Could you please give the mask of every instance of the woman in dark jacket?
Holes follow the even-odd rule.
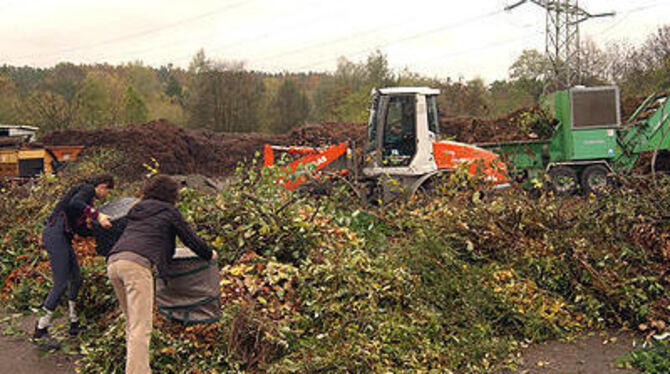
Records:
[[[75,233],[84,236],[92,235],[88,225],[88,220],[97,220],[103,228],[112,227],[108,217],[93,207],[94,199],[103,199],[107,197],[109,189],[114,188],[114,179],[108,175],[103,175],[94,178],[90,181],[79,184],[71,188],[59,202],[45,222],[45,228],[42,235],[42,239],[49,256],[52,272],[53,286],[44,302],[43,314],[36,323],[34,337],[36,339],[48,337],[48,331],[55,308],[69,285],[69,303],[70,335],[76,336],[80,329],[78,318],[75,308],[75,301],[82,283],[81,273],[77,257],[72,246],[72,240]]]
[[[107,261],[108,267],[108,274],[120,304],[121,309],[126,318],[126,373],[150,373],[149,357],[150,353],[149,349],[152,325],[154,290],[153,266],[157,268],[159,276],[164,276],[168,262],[173,257],[175,250],[175,239],[178,235],[182,242],[202,258],[208,261],[216,257],[216,252],[212,251],[202,239],[194,232],[174,205],[178,198],[179,184],[169,176],[160,174],[153,177],[146,182],[142,192],[142,200],[133,207],[127,215],[128,223],[121,237],[111,250]]]

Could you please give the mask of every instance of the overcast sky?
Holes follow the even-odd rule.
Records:
[[[88,63],[107,62],[113,64],[138,60],[156,67],[170,62],[185,68],[198,49],[203,48],[207,56],[214,59],[244,61],[248,69],[276,72],[287,71],[334,71],[339,55],[358,62],[377,48],[386,54],[394,70],[405,68],[432,77],[455,79],[481,77],[488,81],[506,78],[509,67],[523,49],[534,48],[544,51],[545,11],[535,4],[526,4],[508,13],[501,9],[517,0],[420,0],[408,1],[386,0],[127,0],[102,1],[56,0],[0,0],[0,64],[48,67],[60,62]],[[582,38],[589,37],[601,45],[611,40],[624,40],[638,44],[659,27],[670,23],[670,0],[579,0],[580,6],[592,13],[616,11],[618,16],[591,20],[581,25]]]

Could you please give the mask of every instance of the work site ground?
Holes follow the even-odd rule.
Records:
[[[553,373],[581,373],[585,374],[608,373],[622,374],[639,372],[635,370],[616,368],[616,359],[633,350],[633,343],[641,344],[642,339],[630,333],[612,332],[602,332],[587,336],[581,337],[572,342],[552,341],[545,344],[530,346],[521,353],[524,362],[516,372],[528,374]],[[28,340],[32,317],[21,317],[20,327],[24,335],[0,336],[0,372],[19,374],[62,374],[75,372],[76,355],[68,355],[58,351],[54,352],[44,352]],[[7,324],[3,324],[3,332]]]
[[[11,315],[0,312],[0,320],[4,321],[0,326],[0,369],[0,373],[27,374],[63,374],[75,372],[76,352],[72,354],[67,354],[62,351],[56,352],[51,352],[41,349],[29,339],[35,324],[35,316]],[[56,326],[64,321],[56,321]]]
[[[582,374],[611,373],[621,374],[638,372],[637,370],[617,368],[617,359],[632,351],[644,342],[644,338],[629,331],[613,331],[594,332],[577,338],[571,341],[562,341],[556,340],[541,344],[530,345],[520,352],[521,363],[517,371],[507,371],[503,373],[539,374],[544,373],[578,373]],[[0,313],[0,332],[0,372],[19,374],[62,374],[75,372],[77,356],[75,351],[68,354],[62,351],[48,351],[41,349],[29,339],[35,320],[34,316]],[[64,320],[57,320],[55,326],[64,323]],[[77,341],[72,341],[68,347],[73,346]]]

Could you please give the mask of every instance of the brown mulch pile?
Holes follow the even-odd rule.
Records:
[[[324,123],[322,124],[306,124],[300,127],[293,129],[290,133],[283,136],[274,137],[279,141],[286,141],[289,145],[312,146],[323,146],[336,144],[346,140],[350,140],[356,142],[356,147],[360,147],[365,143],[367,136],[367,129],[365,124],[359,123]]]
[[[125,154],[126,165],[123,169],[134,176],[138,176],[146,172],[141,164],[150,163],[152,157],[158,161],[161,172],[172,174],[201,174],[211,176],[231,175],[239,161],[254,159],[256,151],[262,153],[263,145],[267,143],[279,145],[323,145],[337,143],[348,139],[357,140],[365,138],[365,126],[361,124],[331,123],[320,125],[303,125],[286,134],[278,135],[268,135],[256,133],[220,133],[204,130],[182,128],[166,120],[157,120],[142,124],[133,124],[116,127],[107,127],[94,130],[66,130],[49,133],[40,138],[41,143],[49,145],[86,145],[85,153],[100,149],[114,149]]]
[[[461,116],[457,117],[440,117],[440,128],[442,135],[453,138],[458,141],[470,143],[506,142],[511,141],[533,139],[545,139],[550,137],[553,132],[553,124],[548,114],[542,109],[536,107],[520,109],[501,117],[491,119],[478,117]]]
[[[339,123],[305,124],[286,134],[274,135],[255,133],[220,133],[207,130],[183,128],[163,119],[141,124],[131,124],[123,126],[101,128],[93,130],[64,130],[47,133],[38,140],[45,145],[82,145],[86,147],[84,154],[100,149],[114,149],[125,154],[125,164],[120,167],[133,178],[148,172],[141,164],[151,164],[151,157],[158,161],[161,172],[172,174],[200,174],[210,176],[227,176],[233,173],[238,162],[252,160],[259,151],[262,155],[263,144],[317,146],[333,145],[348,140],[354,141],[356,148],[360,150],[365,145],[367,129],[364,123]],[[525,108],[496,119],[488,119],[473,117],[440,117],[442,135],[470,143],[517,140],[547,136],[547,114],[538,108]]]

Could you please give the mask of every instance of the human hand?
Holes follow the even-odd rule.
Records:
[[[108,215],[101,213],[99,213],[98,216],[97,220],[101,227],[105,228],[103,229],[108,229],[112,227],[112,224],[110,220]]]
[[[218,255],[216,251],[214,250],[212,250],[212,255],[211,260],[216,260],[218,257]]]

